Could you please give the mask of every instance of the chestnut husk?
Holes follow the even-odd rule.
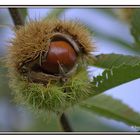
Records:
[[[44,110],[56,112],[63,112],[67,108],[89,97],[89,94],[93,94],[93,86],[90,82],[87,71],[87,65],[91,57],[91,52],[95,50],[95,48],[91,38],[90,34],[84,25],[83,25],[77,21],[64,21],[56,19],[46,19],[48,20],[35,21],[31,21],[24,26],[22,26],[15,31],[15,36],[10,42],[7,58],[7,64],[9,71],[10,82],[10,86],[13,90],[16,102],[28,105],[30,107],[35,111]],[[77,54],[77,58],[76,63],[72,69],[66,73],[57,75],[42,72],[40,68],[41,63],[46,57],[51,41],[56,38],[63,38],[70,43]]]

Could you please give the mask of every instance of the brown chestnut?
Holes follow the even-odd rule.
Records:
[[[57,40],[59,41],[52,41],[50,44],[46,59],[42,64],[41,66],[43,70],[45,73],[54,74],[64,74],[70,71],[74,66],[76,62],[77,56],[77,55],[74,49],[71,44],[66,41],[62,40]]]

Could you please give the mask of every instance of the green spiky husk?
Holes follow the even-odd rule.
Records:
[[[46,88],[44,85],[37,83],[29,83],[28,81],[24,80],[19,76],[14,76],[12,80],[10,81],[10,85],[14,91],[15,100],[17,103],[21,103],[31,107],[34,110],[39,111],[51,111],[60,113],[64,111],[67,108],[87,98],[90,93],[91,95],[91,91],[93,87],[90,83],[87,73],[87,72],[85,69],[81,69],[83,70],[80,70],[74,75],[66,82],[63,85],[63,86],[58,83],[48,84]]]

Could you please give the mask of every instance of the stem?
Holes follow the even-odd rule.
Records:
[[[18,8],[9,8],[9,11],[15,25],[15,26],[20,25],[24,25],[24,19]]]
[[[61,117],[60,118],[60,122],[62,126],[64,131],[67,132],[72,132],[72,128],[71,127],[65,114],[66,113],[62,113]]]

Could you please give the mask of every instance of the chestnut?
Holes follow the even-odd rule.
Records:
[[[13,90],[14,95],[17,103],[24,104],[26,105],[38,114],[44,112],[60,114],[64,112],[67,108],[72,106],[91,96],[94,87],[92,82],[90,82],[87,71],[87,67],[92,61],[91,57],[91,53],[95,48],[92,42],[92,37],[84,25],[83,25],[77,21],[73,21],[61,20],[53,18],[49,18],[47,19],[31,21],[23,26],[15,30],[15,35],[10,42],[8,50],[8,54],[6,60],[7,65],[8,69],[8,74],[10,82],[10,86]]]
[[[64,40],[58,40],[50,42],[50,44],[49,49],[47,53],[46,60],[42,62],[41,66],[42,70],[46,73],[59,75],[60,74],[64,74],[70,71],[74,66],[76,62],[77,56],[77,54],[72,45],[68,42]]]

